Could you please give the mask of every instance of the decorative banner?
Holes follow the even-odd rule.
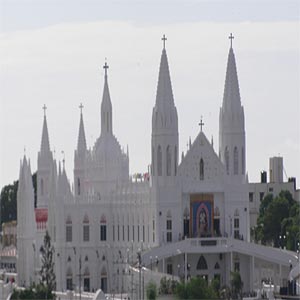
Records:
[[[213,214],[214,210],[213,195],[211,194],[195,194],[190,196],[190,211],[191,221],[190,221],[192,237],[196,238],[197,237],[209,237],[213,235],[213,222],[214,218]]]

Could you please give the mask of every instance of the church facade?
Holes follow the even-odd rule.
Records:
[[[72,190],[63,165],[57,163],[50,148],[46,114],[44,116],[41,146],[38,156],[37,183],[37,208],[34,207],[34,194],[31,179],[30,163],[25,156],[21,163],[18,195],[17,262],[18,284],[27,286],[39,279],[40,251],[45,231],[49,231],[55,250],[55,267],[58,290],[75,289],[80,286],[85,292],[100,289],[104,291],[131,292],[129,265],[135,266],[138,254],[145,268],[162,275],[167,274],[186,281],[192,276],[202,276],[208,280],[219,278],[221,285],[229,285],[231,270],[240,271],[245,291],[251,291],[260,286],[262,278],[267,277],[279,285],[289,270],[289,255],[273,249],[250,243],[249,190],[246,167],[246,140],[244,110],[241,101],[234,50],[231,45],[229,50],[223,100],[219,115],[219,153],[215,152],[212,144],[201,129],[195,140],[190,143],[187,153],[179,157],[178,115],[173,94],[166,49],[162,50],[155,103],[152,111],[151,166],[150,174],[141,181],[132,181],[129,175],[129,154],[123,150],[113,132],[112,115],[113,111],[108,84],[108,67],[106,63],[101,111],[101,133],[91,150],[87,148],[82,110],[81,105],[78,140],[74,156],[74,177]]]

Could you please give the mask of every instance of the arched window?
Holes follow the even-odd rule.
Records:
[[[166,151],[166,172],[167,176],[171,176],[171,152],[170,147],[168,144]]]
[[[66,274],[66,286],[67,290],[73,290],[73,282],[72,278],[73,276],[71,267],[69,267]]]
[[[172,217],[170,209],[167,213],[166,218],[167,216],[166,222],[166,226],[167,238],[167,242],[172,242]]]
[[[101,290],[105,293],[107,293],[107,272],[105,267],[103,267],[101,271]]]
[[[88,242],[89,240],[90,233],[89,228],[89,219],[87,215],[84,216],[83,225],[83,240],[84,242]]]
[[[81,178],[77,178],[77,190],[79,196],[81,193],[80,179]]]
[[[218,262],[217,261],[214,267],[214,269],[220,269],[220,266]]]
[[[225,149],[224,158],[225,156],[225,162],[226,172],[228,176],[229,174],[229,151],[227,146]]]
[[[162,176],[162,152],[161,147],[159,144],[157,151],[157,174],[158,176]]]
[[[202,158],[201,157],[200,164],[200,180],[204,180],[204,162]]]
[[[72,220],[70,216],[68,216],[66,222],[66,242],[72,242]]]
[[[100,241],[106,241],[107,239],[107,225],[106,216],[104,215],[102,215],[100,221]]]
[[[244,147],[242,147],[241,156],[242,169],[242,173],[244,176],[245,172],[245,152]]]
[[[44,184],[43,177],[40,182],[41,190],[41,196],[45,195],[44,194]]]
[[[239,228],[239,212],[237,208],[234,213],[234,238],[239,239],[240,239]]]
[[[155,154],[154,147],[152,147],[152,175],[155,175]]]
[[[84,271],[83,277],[84,277],[83,283],[84,287],[84,290],[85,292],[89,292],[90,290],[90,274],[89,269],[87,266]]]
[[[197,266],[197,270],[207,270],[208,268],[207,263],[203,255],[201,255],[198,261]]]
[[[174,176],[178,175],[177,174],[177,146],[175,146],[174,153]]]
[[[236,146],[234,148],[233,157],[233,161],[234,165],[233,166],[234,171],[234,175],[238,175],[238,150]]]

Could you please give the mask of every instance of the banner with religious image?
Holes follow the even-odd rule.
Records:
[[[213,222],[214,218],[213,214],[214,210],[213,195],[211,194],[194,194],[190,196],[190,214],[191,218],[190,222],[192,237],[208,237],[212,236],[213,232]]]

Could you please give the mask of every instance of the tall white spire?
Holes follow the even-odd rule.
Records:
[[[161,107],[161,106],[165,107],[166,106],[174,105],[173,93],[172,88],[168,62],[167,55],[165,47],[164,47],[162,51],[161,59],[160,64],[159,75],[157,88],[156,101],[156,105]]]
[[[109,67],[106,61],[103,67],[105,71],[104,81],[104,85],[102,101],[101,108],[101,135],[106,134],[112,134],[112,104],[111,102],[109,90],[107,76],[107,70]]]
[[[232,46],[231,46],[229,51],[228,58],[226,74],[225,85],[223,99],[223,109],[228,110],[236,109],[241,107],[241,103],[239,87],[237,72],[236,66],[235,57]]]
[[[44,112],[44,117],[42,133],[41,147],[40,152],[43,153],[49,153],[50,151],[50,147],[48,131],[47,125],[46,112],[47,107],[44,104],[43,108]]]
[[[87,148],[86,141],[85,133],[83,120],[83,116],[82,111],[83,107],[82,102],[79,107],[80,109],[80,119],[79,130],[77,146],[77,153],[83,153],[85,152]]]
[[[230,41],[230,47],[228,57],[222,107],[220,108],[219,123],[219,154],[226,170],[226,174],[231,176],[238,182],[244,182],[246,169],[245,129],[244,120],[244,110],[241,102],[238,79],[235,57],[232,46],[233,37],[231,33],[229,37]]]

